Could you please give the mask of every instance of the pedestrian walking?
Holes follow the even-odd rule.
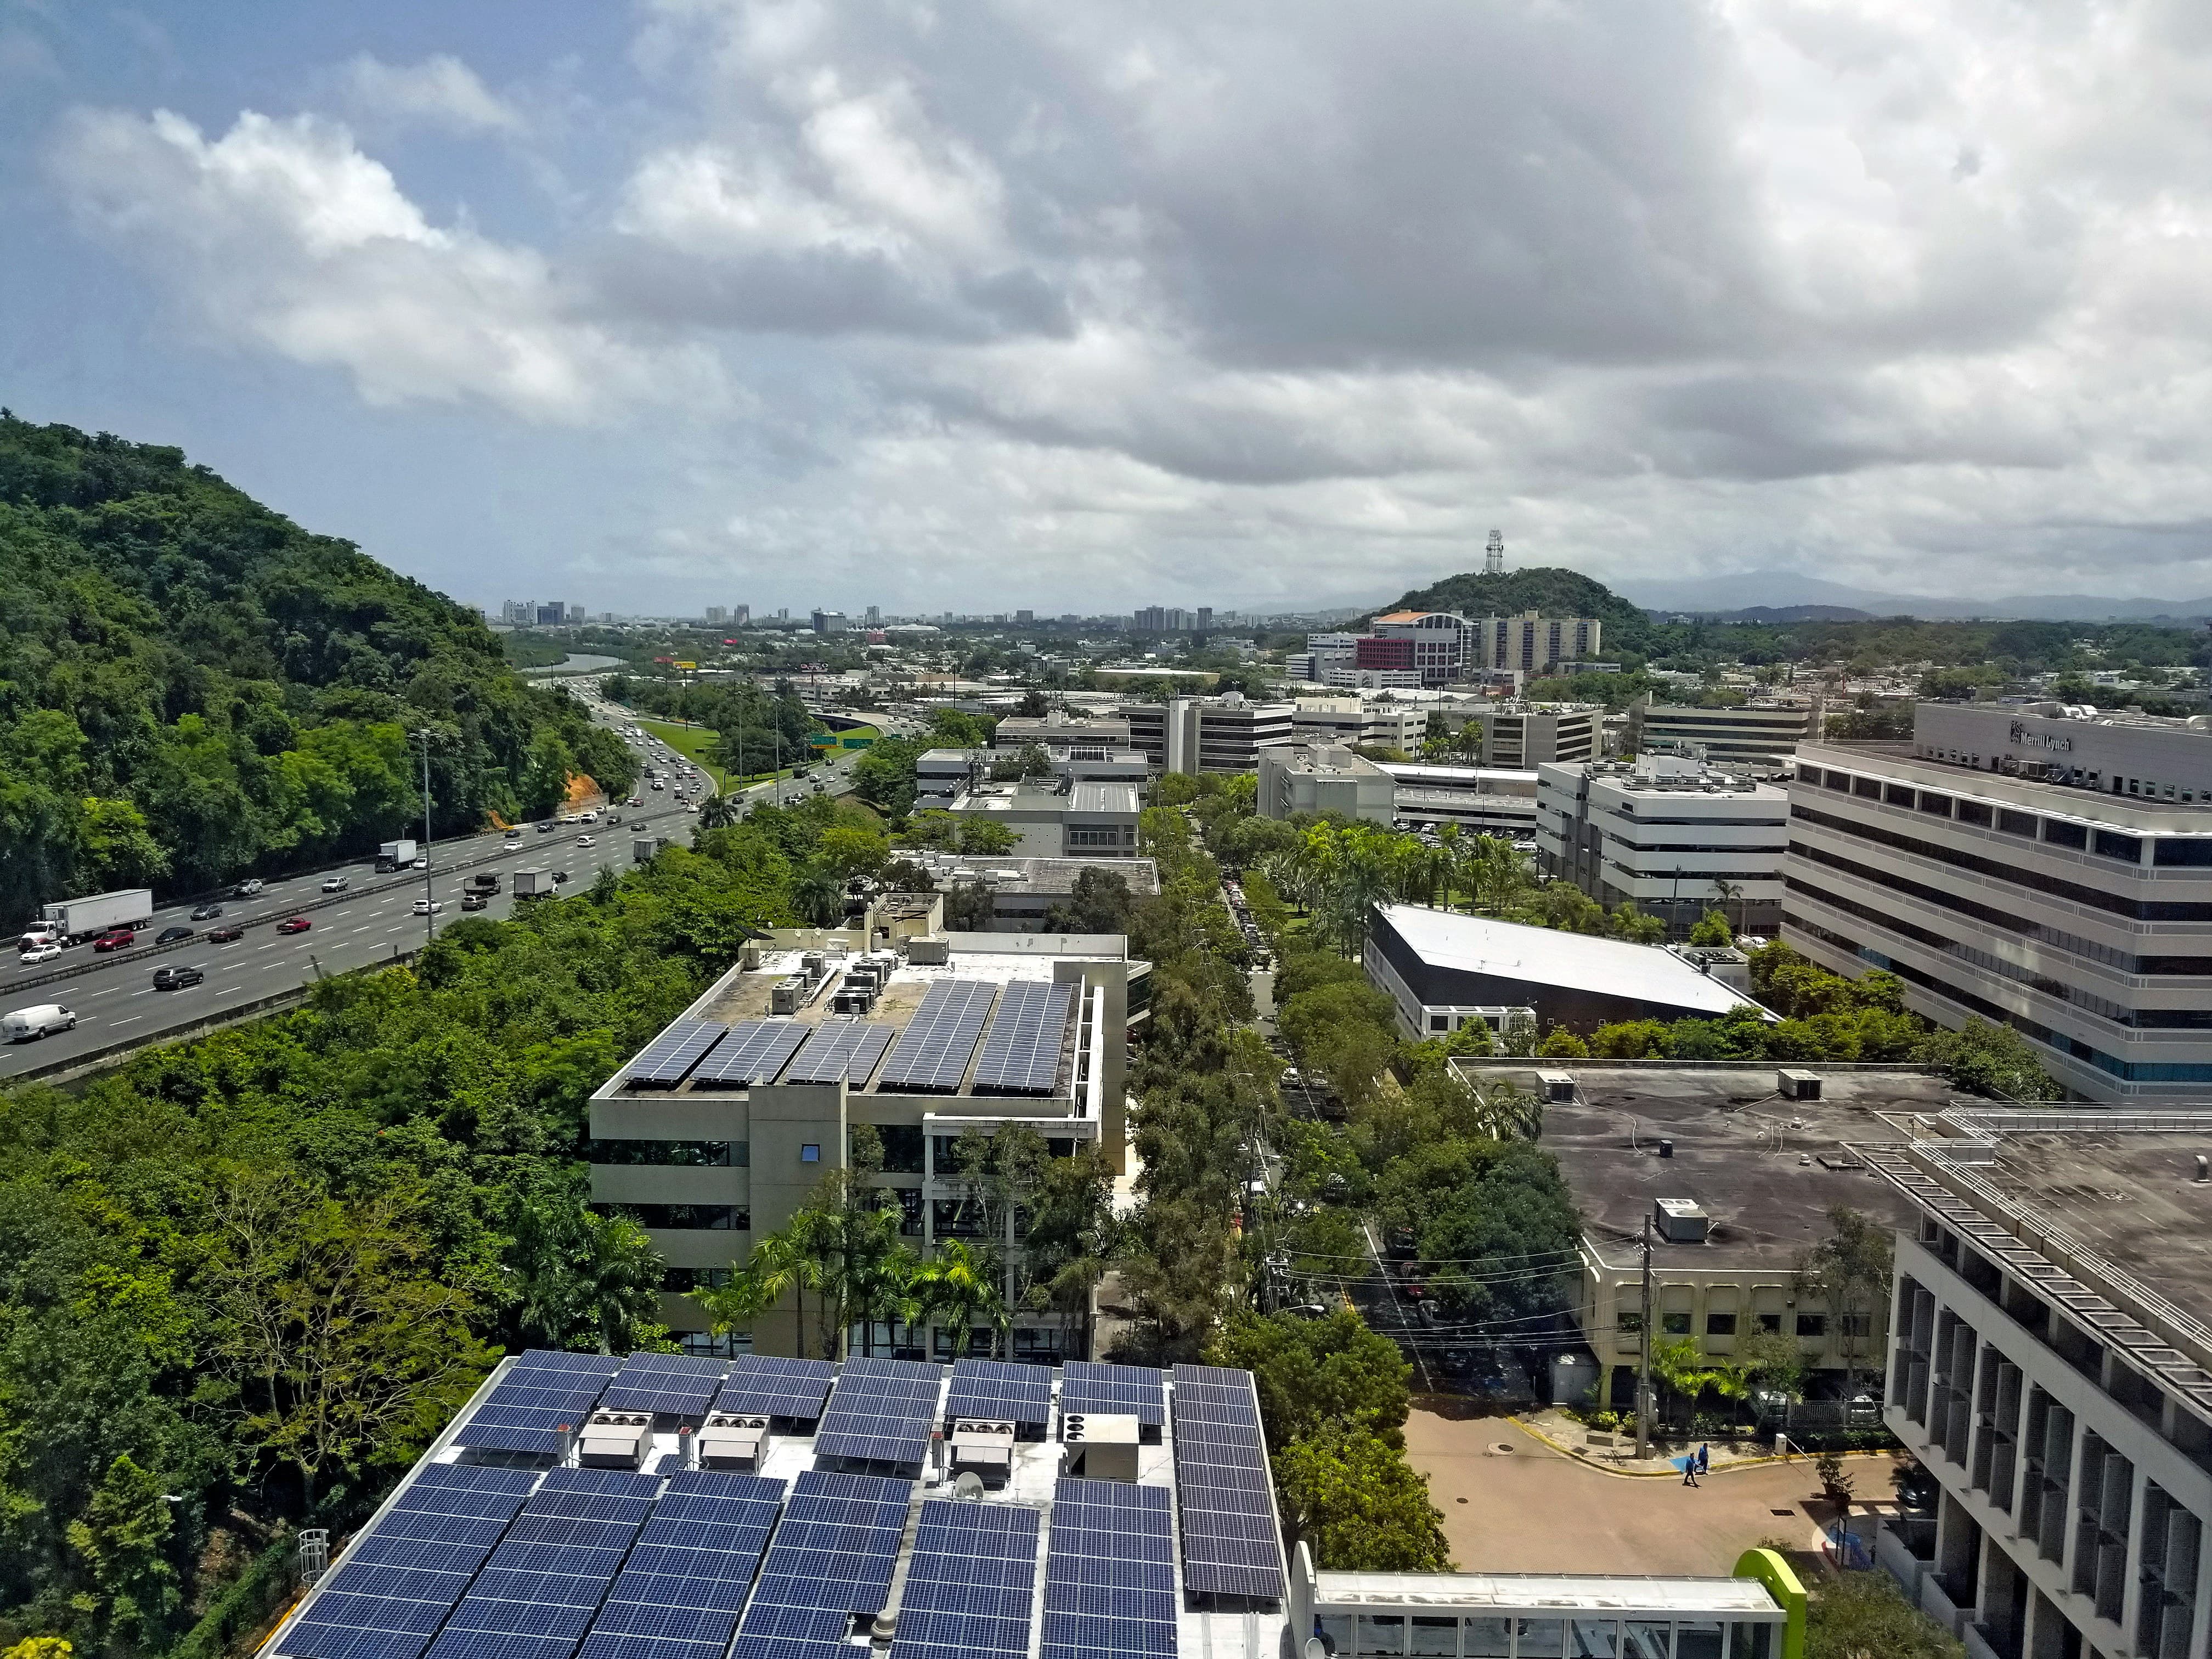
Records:
[[[1683,1474],[1683,1485],[1694,1488],[1699,1486],[1698,1476],[1698,1460],[1695,1455],[1686,1455],[1682,1461]]]
[[[1698,1469],[1700,1475],[1710,1472],[1710,1452],[1708,1444],[1701,1443],[1696,1456]]]

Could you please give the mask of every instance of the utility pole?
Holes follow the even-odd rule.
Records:
[[[1650,1374],[1652,1306],[1652,1268],[1651,1219],[1648,1212],[1644,1218],[1642,1240],[1641,1306],[1639,1353],[1639,1374],[1637,1397],[1637,1459],[1648,1457],[1650,1431]]]
[[[431,804],[429,775],[429,749],[430,732],[424,727],[415,733],[422,742],[422,785],[423,808],[423,836],[422,856],[424,865],[426,945],[434,938],[434,917],[431,830]]]

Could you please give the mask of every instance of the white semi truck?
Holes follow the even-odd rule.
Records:
[[[39,926],[59,940],[73,940],[94,936],[118,928],[141,928],[150,925],[155,908],[151,890],[125,890],[42,905]]]

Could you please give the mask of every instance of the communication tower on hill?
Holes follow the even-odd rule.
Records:
[[[1504,547],[1501,533],[1493,528],[1486,548],[1484,575],[1498,575],[1504,573]]]

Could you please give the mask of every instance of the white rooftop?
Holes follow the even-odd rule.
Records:
[[[1376,1573],[1322,1571],[1316,1574],[1316,1605],[1332,1608],[1365,1605],[1406,1610],[1425,1607],[1587,1610],[1655,1613],[1772,1614],[1779,1611],[1771,1593],[1755,1579],[1728,1577],[1654,1577],[1600,1575]]]

